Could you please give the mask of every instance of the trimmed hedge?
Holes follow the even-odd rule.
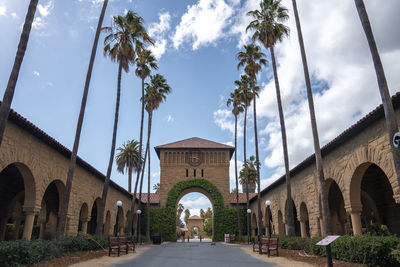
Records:
[[[400,266],[400,239],[395,236],[378,236],[364,235],[362,236],[342,236],[331,244],[332,252],[332,257],[336,259],[351,262],[363,263],[369,266]],[[322,239],[321,237],[309,238],[279,236],[279,247],[284,249],[301,250],[321,256],[325,256],[326,252],[325,247],[314,245]]]
[[[0,242],[0,266],[12,266],[31,265],[41,261],[48,260],[81,251],[97,250],[100,249],[98,243],[105,249],[108,245],[108,241],[107,236],[95,236],[94,239],[97,242],[80,237],[69,237],[60,240],[38,241],[33,241],[21,240]]]

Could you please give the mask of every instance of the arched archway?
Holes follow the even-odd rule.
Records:
[[[301,232],[301,236],[304,237],[310,236],[310,228],[309,223],[308,210],[306,205],[303,201],[300,206],[300,220]]]
[[[192,179],[190,180],[182,181],[175,184],[173,188],[169,191],[168,196],[166,208],[167,216],[170,220],[170,224],[167,229],[155,229],[161,232],[164,231],[164,236],[166,240],[176,240],[176,221],[176,209],[180,199],[186,194],[190,192],[199,192],[203,194],[209,198],[211,203],[213,207],[214,215],[213,224],[214,232],[213,239],[218,241],[223,240],[224,228],[224,205],[223,198],[221,194],[217,188],[210,182],[204,179]]]
[[[97,217],[99,213],[102,203],[101,199],[97,197],[92,206],[90,215],[90,219],[88,223],[88,228],[87,232],[92,235],[93,235],[96,233],[97,221],[98,218]]]
[[[25,225],[25,215],[22,210],[36,210],[36,186],[34,178],[28,166],[22,163],[17,162],[7,165],[0,173],[0,241],[6,239],[17,239],[22,237],[19,233],[20,229]],[[27,226],[27,227],[24,238],[30,239],[33,225]],[[13,228],[10,232],[6,233],[6,224],[8,223],[13,224]],[[30,223],[34,223],[32,219]]]
[[[108,210],[106,214],[106,217],[104,227],[104,233],[105,235],[109,235],[113,234],[111,232],[111,214],[109,210]]]
[[[83,203],[80,210],[79,217],[78,229],[78,233],[80,232],[84,234],[88,233],[87,232],[88,219],[89,219],[88,205],[85,203]]]
[[[366,162],[357,167],[352,178],[350,185],[350,205],[352,209],[361,211],[361,225],[362,229],[357,229],[357,231],[378,232],[380,231],[380,225],[386,225],[391,233],[400,234],[400,205],[396,203],[393,197],[393,189],[386,174],[378,165],[368,162]]]
[[[274,232],[273,226],[273,222],[271,210],[269,206],[267,206],[265,210],[264,223],[265,223],[266,235],[268,236],[272,236],[272,234],[276,234]]]
[[[255,213],[253,213],[251,219],[251,232],[252,236],[257,236],[258,230],[257,218]]]
[[[331,227],[332,233],[342,235],[350,232],[349,226],[349,222],[348,217],[346,211],[344,207],[344,200],[343,195],[338,185],[335,180],[331,179],[326,179],[326,183],[328,195],[328,200],[329,208],[331,219]]]

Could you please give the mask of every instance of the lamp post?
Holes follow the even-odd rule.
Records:
[[[119,210],[122,205],[122,201],[118,200],[116,203],[117,207],[116,224],[116,236],[119,236],[119,215],[118,217]]]
[[[137,210],[138,220],[138,225],[139,223],[138,227],[137,240],[140,244],[141,242],[141,237],[140,239],[141,231],[141,225],[140,218],[141,210],[139,209]]]
[[[247,226],[248,240],[248,244],[252,243],[251,242],[251,238],[250,227],[251,217],[250,219],[251,209],[247,209],[247,215],[249,219],[250,220],[246,220],[249,222]]]
[[[270,208],[271,202],[270,200],[266,200],[265,205],[266,203],[267,208],[267,212],[268,214],[267,213],[268,217],[267,215],[268,225],[268,237],[271,238],[271,231],[270,226],[271,228],[270,221]]]

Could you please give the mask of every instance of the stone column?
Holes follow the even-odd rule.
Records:
[[[303,238],[307,237],[306,222],[303,220],[301,220],[300,223],[301,233],[301,237]]]
[[[319,219],[320,227],[321,231],[320,235],[321,234],[322,237],[324,233],[324,231],[325,233],[323,220],[322,215]]]
[[[354,235],[362,235],[361,219],[360,212],[351,212],[351,216],[353,232]]]
[[[87,232],[88,220],[86,219],[82,221],[82,225],[81,232],[83,234],[87,234]]]
[[[31,240],[32,233],[34,221],[35,215],[36,214],[32,211],[25,211],[25,221],[23,234],[22,238],[24,239]]]

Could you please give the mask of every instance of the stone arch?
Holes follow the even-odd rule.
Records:
[[[266,230],[266,235],[268,236],[272,236],[273,232],[273,218],[272,214],[271,207],[266,206],[265,208],[264,219],[264,226]]]
[[[256,236],[258,232],[258,228],[257,219],[256,213],[253,213],[251,217],[251,227],[252,235],[255,236]]]
[[[182,197],[189,192],[199,192],[203,194],[208,197],[213,207],[213,239],[218,241],[223,240],[224,230],[224,203],[222,195],[216,186],[209,181],[204,179],[190,179],[192,180],[187,180],[176,183],[169,192],[168,195],[166,207],[167,212],[170,214],[169,217],[171,221],[168,229],[159,229],[158,232],[164,232],[164,236],[166,240],[176,240],[176,231],[175,227],[176,223],[176,214],[175,216],[177,204]]]
[[[295,230],[294,228],[295,236],[299,236],[301,235],[300,230],[300,223],[298,219],[298,212],[293,198],[292,197],[293,212],[294,224]],[[286,226],[287,228],[288,218],[288,214],[287,199],[285,202],[285,218]]]
[[[50,239],[55,237],[56,233],[56,229],[58,222],[59,218],[59,214],[61,207],[62,202],[65,191],[65,187],[64,183],[60,180],[52,180],[47,186],[42,197],[42,207],[45,207],[46,211],[45,212],[45,223],[41,224],[41,228],[44,226],[44,229],[41,229],[40,230],[40,235],[45,239]]]
[[[102,202],[101,198],[97,197],[94,201],[91,208],[90,213],[90,219],[88,223],[88,228],[87,232],[90,234],[94,235],[96,232],[97,223],[98,219],[98,214],[99,214],[102,203]]]
[[[310,236],[310,230],[309,219],[308,210],[306,205],[305,202],[301,202],[300,207],[300,211],[299,215],[300,215],[299,221],[300,219],[301,229],[301,236],[303,237]]]
[[[122,235],[124,232],[124,211],[122,206],[118,206],[118,208],[115,225],[114,226],[114,231],[115,235]]]
[[[81,232],[84,234],[88,233],[87,232],[87,224],[89,220],[89,209],[87,203],[82,203],[79,214],[78,231],[78,233]]]
[[[343,234],[349,233],[349,223],[347,214],[345,208],[345,204],[343,194],[335,180],[331,179],[327,179],[326,184],[328,196],[328,202],[329,210],[331,218],[331,228],[333,233],[342,235]]]
[[[354,231],[359,232],[363,231],[374,232],[378,229],[376,226],[383,224],[387,226],[392,233],[400,234],[400,205],[395,202],[393,191],[393,184],[383,169],[376,164],[369,162],[360,165],[355,171],[350,183],[350,206],[348,209],[354,218],[356,212],[361,215],[361,224],[362,230],[359,228]]]
[[[113,234],[111,232],[111,214],[109,210],[106,213],[104,229],[104,233],[105,235],[109,235]]]

